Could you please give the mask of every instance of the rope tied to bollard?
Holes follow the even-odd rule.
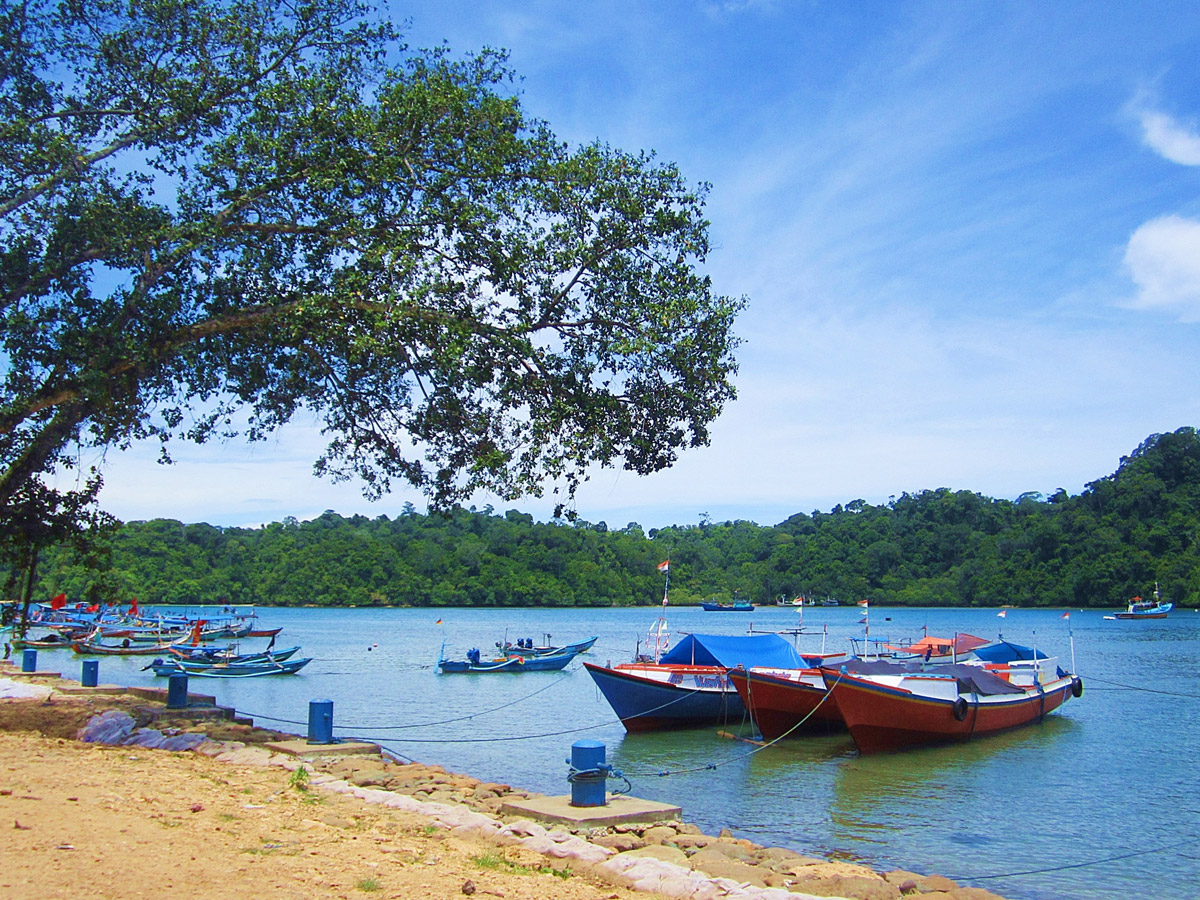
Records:
[[[569,767],[567,780],[569,784],[582,783],[590,783],[605,781],[609,778],[619,778],[624,782],[625,788],[609,791],[614,795],[627,794],[632,790],[632,786],[628,778],[620,771],[609,765],[605,764],[589,769],[578,769],[570,765],[570,760],[567,760]]]

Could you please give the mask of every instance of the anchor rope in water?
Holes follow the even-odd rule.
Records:
[[[1163,852],[1172,849],[1172,845],[1165,845],[1159,847],[1125,853],[1085,862],[1066,864],[1038,869],[996,874],[977,876],[957,876],[955,880],[968,881],[979,881],[1009,878],[1032,875],[1044,874],[1072,869],[1083,868],[1144,855]]]

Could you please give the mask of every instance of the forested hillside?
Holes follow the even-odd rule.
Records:
[[[1029,606],[1117,606],[1159,583],[1164,599],[1191,607],[1200,601],[1200,435],[1187,427],[1147,439],[1109,475],[1089,484],[1079,496],[1026,494],[1012,502],[944,488],[903,495],[880,507],[857,500],[825,512],[799,513],[772,527],[741,521],[670,527],[645,533],[636,523],[612,530],[605,523],[536,523],[529,514],[457,508],[447,516],[420,515],[409,505],[395,518],[342,517],[331,511],[308,523],[289,520],[251,530],[165,520],[126,523],[87,565],[64,545],[43,556],[35,598],[65,592],[73,599],[170,603],[216,603],[275,605],[567,606],[655,604],[662,599],[663,578],[655,566],[669,557],[673,605],[738,594],[759,604],[800,594],[890,605]]]

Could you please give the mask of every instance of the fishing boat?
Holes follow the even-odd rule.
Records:
[[[14,650],[35,649],[51,649],[70,648],[73,640],[54,631],[38,638],[23,638],[13,637],[8,642]]]
[[[628,732],[636,732],[739,722],[746,716],[746,709],[728,677],[729,671],[739,665],[763,665],[784,668],[804,667],[813,664],[775,633],[740,636],[690,634],[651,661],[637,654],[634,662],[603,666],[587,662],[582,663]],[[663,633],[660,627],[651,636],[661,640]]]
[[[1173,608],[1173,603],[1162,603],[1156,586],[1154,594],[1155,600],[1143,600],[1140,596],[1136,596],[1129,602],[1125,611],[1116,613],[1114,618],[1123,620],[1134,619],[1157,619],[1166,618],[1168,614]]]
[[[707,611],[752,612],[755,608],[754,604],[747,601],[736,600],[732,602],[704,601],[701,604],[702,608]]]
[[[280,660],[271,659],[233,663],[198,664],[177,658],[155,659],[147,668],[151,668],[156,676],[167,676],[178,674],[199,677],[242,678],[289,674],[294,674],[310,662],[311,658]]]
[[[168,642],[152,644],[135,642],[130,638],[125,638],[118,644],[108,644],[92,639],[85,639],[71,642],[70,646],[77,655],[129,656],[162,654],[169,651],[174,642]]]
[[[590,649],[595,643],[598,638],[594,636],[578,641],[560,645],[554,645],[550,643],[551,634],[544,634],[544,644],[535,645],[532,638],[519,638],[515,643],[506,640],[496,643],[497,648],[505,655],[517,655],[525,657],[553,655],[566,652],[582,653]]]
[[[577,656],[579,651],[569,650],[554,654],[525,656],[515,654],[491,659],[484,659],[478,649],[473,648],[467,652],[465,660],[439,659],[437,667],[441,674],[464,673],[476,673],[480,674],[504,672],[556,671],[564,668]]]
[[[988,662],[984,657],[967,663],[934,664],[855,660],[821,668],[822,678],[860,754],[900,750],[931,744],[965,741],[1042,721],[1071,697],[1082,695],[1082,680],[1058,667],[1056,658],[1034,653],[1035,659],[1016,659],[1006,662]]]
[[[838,668],[842,663],[825,662],[808,668],[782,669],[759,667],[731,670],[730,679],[764,740],[774,741],[787,736],[798,736],[844,730],[845,722],[839,707],[829,694],[822,669]],[[971,663],[999,668],[1011,662],[1049,659],[1041,651],[1004,641],[992,642],[964,633],[948,639],[927,636],[912,644],[901,646],[883,645],[882,654],[870,657],[854,657],[853,662],[884,662],[896,664],[926,664],[932,659],[935,664],[946,662]]]
[[[168,648],[173,657],[199,665],[209,665],[265,661],[271,659],[280,661],[290,659],[301,649],[299,645],[277,650],[272,649],[251,653],[238,653],[233,646],[222,648],[213,648],[173,645]]]

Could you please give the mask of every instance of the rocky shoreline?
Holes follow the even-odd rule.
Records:
[[[414,814],[457,838],[520,851],[528,858],[540,858],[548,871],[563,866],[624,887],[661,896],[713,900],[720,897],[772,900],[839,898],[846,900],[893,900],[914,895],[926,900],[1001,900],[985,889],[960,886],[947,878],[904,871],[877,872],[848,862],[811,857],[790,849],[762,846],[733,836],[727,829],[712,836],[683,821],[572,828],[558,824],[549,825],[506,812],[506,803],[540,796],[506,784],[483,781],[433,765],[395,760],[382,755],[339,755],[332,744],[327,755],[288,755],[270,747],[295,736],[224,718],[195,717],[191,710],[170,710],[120,695],[91,694],[82,705],[72,693],[73,707],[72,737],[89,744],[193,753],[226,764],[286,771],[307,790]],[[43,678],[13,677],[12,670],[0,671],[0,696],[3,704],[25,703],[33,715],[50,716],[46,700],[62,685]],[[14,730],[12,715],[0,718],[0,728]]]

